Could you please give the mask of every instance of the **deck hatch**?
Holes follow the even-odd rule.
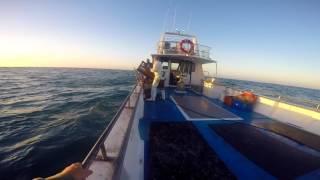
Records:
[[[318,151],[320,151],[320,136],[311,133],[283,123],[274,121],[270,122],[258,121],[253,121],[252,124],[253,125],[257,127],[265,129],[286,137],[295,141],[301,144],[305,145]]]
[[[191,122],[152,122],[150,128],[147,156],[146,160],[147,174],[145,179],[219,179],[236,179],[234,175],[230,172],[218,155],[212,150],[196,129]]]
[[[185,117],[188,120],[241,120],[243,119],[217,105],[205,98],[200,96],[172,96],[171,98],[175,103],[178,107],[181,112]]]
[[[213,124],[209,126],[228,143],[232,145],[235,149],[259,166],[274,176],[283,179],[290,179],[298,177],[315,170],[320,168],[320,158],[294,148],[293,147],[282,142],[262,132],[256,127],[244,124],[239,123],[235,123],[229,124]]]

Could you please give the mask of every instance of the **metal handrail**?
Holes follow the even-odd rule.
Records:
[[[105,142],[106,138],[108,137],[115,123],[121,114],[122,110],[124,109],[128,101],[131,97],[131,96],[134,92],[137,86],[137,83],[133,88],[129,94],[125,99],[114,116],[100,136],[94,145],[85,158],[82,162],[82,166],[85,168],[88,168],[89,164],[94,157],[91,157],[99,152],[100,145]]]
[[[157,49],[158,53],[163,54],[185,54],[184,52],[180,51],[180,41],[159,41],[157,45]],[[194,49],[193,56],[198,56],[204,58],[209,58],[210,60],[210,52],[211,48],[208,46],[196,43],[195,45],[194,43]]]
[[[311,107],[306,106],[299,104],[294,104],[296,103],[286,101],[280,96],[276,98],[272,97],[270,97],[263,95],[260,94],[255,92],[256,95],[260,97],[268,98],[268,99],[276,101],[280,101],[281,99],[281,102],[288,103],[286,104],[291,105],[303,108],[317,112],[320,112],[320,104],[316,105],[317,106],[313,108]],[[230,88],[236,91],[240,91],[241,92],[246,90],[244,90],[238,89],[230,86],[226,86],[226,85],[220,83],[214,82],[214,84],[226,87],[226,88]],[[307,100],[308,101],[304,101],[311,104],[316,104],[312,102]],[[249,90],[252,91],[254,90]]]
[[[179,44],[180,42],[181,41],[167,40],[162,40],[164,41],[159,41],[158,44],[159,46],[159,44],[167,42],[168,43],[172,43]],[[211,50],[211,46],[210,48],[209,46],[198,43],[195,43],[194,45],[195,47],[199,47],[208,48],[206,49]]]
[[[134,109],[130,118],[129,125],[128,124],[128,129],[125,134],[125,137],[123,141],[122,146],[119,153],[118,163],[118,167],[120,166],[121,167],[123,163],[125,156],[125,152],[128,146],[128,142],[130,137],[131,131],[133,127],[132,126],[136,112],[137,108],[134,108]],[[119,168],[116,168],[115,172],[113,176],[113,177],[117,177],[119,178],[111,178],[114,179],[119,179],[120,173],[121,175],[121,169]],[[138,92],[133,91],[138,94],[137,100],[136,101],[134,107],[137,107],[137,105],[139,101],[139,96],[141,91],[141,87]]]

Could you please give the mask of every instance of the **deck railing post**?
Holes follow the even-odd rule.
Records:
[[[136,86],[135,90],[134,88],[134,93],[137,94],[137,87],[139,86]],[[139,85],[139,82],[137,82],[137,85]]]
[[[316,110],[319,111],[320,109],[320,104],[318,104]]]
[[[101,147],[100,145],[100,149],[102,154],[102,158],[103,160],[107,160],[107,154],[106,149],[104,143]]]
[[[108,124],[106,128],[102,133],[83,161],[82,164],[85,168],[88,168],[92,162],[93,158],[97,158],[97,154],[100,148],[103,160],[107,160],[107,155],[106,148],[104,144],[105,141],[108,137],[111,131],[111,130],[119,117],[124,108],[126,108],[127,105],[131,95],[134,91],[134,89],[133,88],[130,93],[122,103],[120,107],[116,113],[113,117],[109,124]]]
[[[131,95],[128,100],[128,108],[132,107],[130,106],[131,102],[130,98],[131,100]]]

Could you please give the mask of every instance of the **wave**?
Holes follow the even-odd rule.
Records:
[[[57,171],[62,167],[72,162],[82,160],[95,141],[114,114],[133,86],[135,82],[134,72],[130,71],[85,69],[28,68],[27,68],[0,68],[0,130],[0,142],[2,146],[0,153],[0,179],[30,179],[39,176],[45,177]]]

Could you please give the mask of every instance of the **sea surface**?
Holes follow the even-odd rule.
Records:
[[[72,162],[82,161],[102,131],[114,115],[121,104],[132,88],[135,82],[135,77],[132,71],[88,69],[35,68],[0,68],[0,179],[30,179],[36,177],[44,177],[59,171]]]
[[[134,71],[90,69],[52,68],[0,68],[0,179],[29,179],[40,176],[44,177],[55,173],[73,162],[82,161],[100,134],[116,112],[118,108],[133,87],[135,82]],[[242,90],[252,90],[258,94],[275,98],[281,96],[283,100],[311,108],[315,108],[320,102],[320,90],[310,89],[264,83],[226,79],[219,78],[218,83]]]

